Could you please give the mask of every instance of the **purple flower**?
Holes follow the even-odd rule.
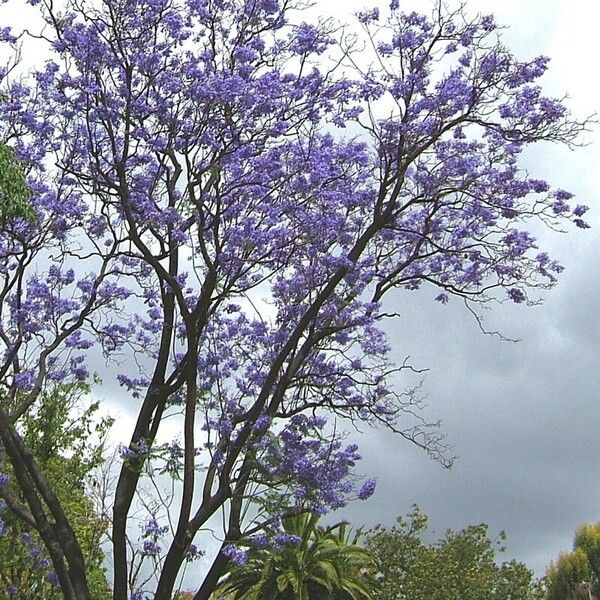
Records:
[[[40,558],[34,563],[33,568],[35,570],[42,570],[47,568],[50,564],[49,560],[45,558]]]
[[[524,292],[520,289],[516,288],[512,288],[507,291],[508,298],[509,297],[513,302],[517,303],[521,303],[525,301],[526,300],[526,296]]]
[[[591,228],[590,227],[590,225],[586,222],[581,219],[577,218],[579,219],[574,219],[574,222],[578,228],[585,229]]]
[[[178,474],[183,465],[182,459],[184,455],[184,451],[178,441],[175,440],[164,447],[165,451],[165,465],[163,471],[175,476]]]
[[[149,556],[156,557],[160,554],[161,548],[156,541],[152,540],[145,540],[142,547],[141,554],[145,556]]]
[[[255,548],[262,549],[267,548],[271,545],[271,541],[269,537],[265,533],[261,533],[254,536],[249,539],[249,541]]]
[[[257,431],[263,431],[267,428],[268,428],[271,422],[271,418],[267,415],[261,415],[256,420],[253,428]]]
[[[378,21],[380,16],[379,8],[376,7],[372,9],[359,12],[357,16],[359,21],[364,24],[370,24]]]
[[[12,32],[11,27],[0,27],[0,42],[3,42],[14,43],[17,41],[17,37],[12,34]]]
[[[295,535],[283,532],[276,535],[273,540],[275,545],[279,546],[288,545],[293,545],[297,544],[301,541],[300,537]]]
[[[145,525],[143,533],[144,537],[152,536],[156,537],[160,537],[168,532],[168,526],[160,526],[158,522],[155,518],[151,518]]]
[[[133,446],[133,448],[122,444],[118,446],[119,453],[122,459],[128,459],[136,457],[141,457],[148,456],[151,450],[145,440],[140,438]]]
[[[232,544],[226,544],[222,549],[222,553],[228,558],[236,565],[243,565],[247,562],[249,553],[248,549],[241,548]]]
[[[186,560],[192,561],[200,558],[207,553],[203,550],[200,549],[195,545],[191,543],[186,553]]]
[[[372,496],[375,490],[376,486],[376,479],[367,479],[363,484],[359,491],[357,495],[359,499],[364,500]]]

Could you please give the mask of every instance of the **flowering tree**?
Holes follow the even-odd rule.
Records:
[[[572,120],[560,100],[545,97],[536,82],[546,69],[547,58],[519,61],[500,42],[493,19],[437,7],[430,17],[402,13],[394,0],[384,16],[375,9],[357,15],[360,33],[348,35],[330,23],[304,23],[301,3],[289,0],[68,0],[60,7],[35,0],[46,25],[38,38],[48,44],[48,60],[28,77],[5,72],[0,110],[1,135],[25,167],[34,219],[14,214],[0,231],[0,341],[2,345],[0,439],[22,495],[0,488],[9,509],[39,532],[66,598],[90,599],[81,547],[63,507],[24,443],[20,425],[52,381],[87,380],[89,356],[99,352],[127,369],[117,377],[138,420],[121,449],[122,465],[112,493],[111,555],[114,598],[171,598],[185,564],[204,549],[203,533],[212,516],[223,513],[223,543],[194,598],[208,599],[228,561],[244,558],[235,542],[261,534],[276,535],[281,516],[309,510],[321,513],[372,493],[374,482],[356,480],[357,447],[345,444],[339,422],[356,421],[390,428],[445,461],[441,439],[420,419],[414,396],[393,391],[393,375],[409,365],[393,366],[381,323],[392,314],[383,302],[388,292],[434,286],[440,303],[456,295],[471,303],[505,298],[526,303],[530,289],[551,286],[562,267],[541,250],[522,224],[531,219],[555,228],[572,221],[581,228],[586,207],[569,205],[570,195],[524,173],[517,164],[524,146],[541,140],[573,144],[585,125]],[[135,495],[146,477],[162,473],[172,478],[171,520],[148,514],[141,549],[131,545]],[[154,561],[154,578],[138,589],[139,557]],[[166,419],[181,424],[181,437],[169,444],[160,437]],[[3,28],[0,35],[7,44],[19,44],[18,34]]]

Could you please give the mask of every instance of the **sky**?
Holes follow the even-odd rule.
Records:
[[[600,293],[600,171],[600,127],[585,137],[588,146],[574,150],[544,144],[526,153],[524,167],[553,185],[576,193],[576,202],[589,205],[590,231],[571,230],[568,234],[544,234],[539,242],[567,267],[555,289],[546,294],[542,305],[531,307],[503,304],[486,313],[486,326],[521,341],[515,344],[482,334],[472,316],[458,300],[445,306],[433,301],[435,291],[398,293],[391,301],[401,315],[388,329],[395,356],[400,360],[409,355],[414,366],[430,369],[423,376],[423,390],[428,396],[427,418],[442,421],[443,430],[458,457],[452,470],[445,470],[419,449],[387,432],[366,431],[360,438],[363,460],[359,470],[378,479],[377,493],[367,501],[355,503],[332,516],[333,521],[348,517],[355,525],[393,524],[396,516],[408,513],[415,502],[430,516],[430,528],[441,537],[447,528],[458,529],[480,522],[488,523],[492,532],[505,530],[508,536],[508,557],[524,561],[541,576],[549,561],[570,547],[574,529],[582,522],[600,520],[600,401],[600,324],[598,306]],[[507,44],[523,59],[544,53],[552,58],[549,72],[542,80],[547,91],[555,96],[569,95],[568,105],[580,118],[600,110],[600,84],[597,75],[599,4],[586,0],[466,0],[469,12],[495,13],[498,22],[509,27],[503,34]],[[342,20],[366,5],[364,0],[317,0],[315,10]],[[414,0],[403,5],[429,12],[430,0]]]
[[[487,328],[521,340],[514,344],[484,334],[459,300],[443,306],[433,301],[434,291],[398,293],[392,304],[402,316],[387,328],[398,360],[410,354],[413,365],[430,369],[423,377],[423,390],[428,396],[426,414],[432,420],[439,419],[458,459],[449,472],[427,457],[423,451],[391,434],[379,431],[361,435],[362,472],[379,477],[376,494],[366,502],[354,504],[334,516],[348,518],[354,523],[393,525],[396,516],[406,514],[416,502],[430,518],[430,527],[440,538],[448,528],[457,529],[480,522],[489,523],[491,532],[506,531],[508,538],[507,557],[524,561],[540,575],[557,553],[571,549],[573,531],[582,522],[600,520],[600,401],[600,323],[598,317],[600,290],[600,136],[598,128],[584,137],[588,145],[573,151],[553,145],[540,145],[526,153],[524,166],[537,176],[575,193],[577,202],[589,205],[591,230],[539,236],[540,243],[566,266],[557,287],[544,295],[543,305],[532,307],[503,304],[485,314]],[[521,59],[543,54],[553,59],[542,83],[550,95],[569,95],[568,105],[579,118],[600,111],[600,83],[597,76],[599,4],[584,0],[467,0],[469,12],[494,13],[499,24],[508,26],[502,37]],[[318,2],[318,9],[341,18],[365,5],[360,0]],[[427,12],[432,4],[423,0],[404,4]]]

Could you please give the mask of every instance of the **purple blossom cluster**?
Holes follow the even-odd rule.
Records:
[[[373,479],[366,480],[357,490],[354,468],[360,457],[357,445],[351,444],[344,446],[340,440],[326,432],[327,420],[318,416],[295,415],[284,429],[271,436],[261,438],[260,444],[261,450],[258,468],[265,483],[276,483],[282,488],[288,487],[289,492],[280,498],[279,510],[283,511],[300,506],[316,512],[322,513],[345,506],[350,499],[357,497],[364,500],[374,493],[375,483]],[[276,536],[275,543],[283,543]],[[268,495],[264,498],[271,501]]]
[[[0,516],[0,537],[4,537],[7,533],[7,528],[6,523],[2,517]],[[5,512],[7,508],[7,505],[5,500],[4,499],[0,499],[0,515]]]
[[[161,526],[155,518],[151,518],[146,524],[144,528],[143,535],[145,537],[160,537],[164,535],[168,530],[168,526]]]
[[[165,525],[161,525],[155,517],[151,517],[144,525],[142,530],[140,554],[141,558],[152,558],[156,559],[160,557],[162,550],[160,542],[169,531],[169,526]]]
[[[137,442],[128,446],[121,443],[118,448],[119,454],[123,460],[145,457],[149,455],[151,450],[148,444],[144,439],[140,438]]]
[[[152,540],[145,540],[142,545],[141,554],[144,556],[158,557],[161,551],[161,548],[156,541]]]
[[[50,561],[44,555],[44,549],[34,539],[29,532],[24,532],[19,535],[19,541],[24,545],[31,563],[30,568],[35,571],[42,571],[50,568]],[[18,586],[10,584],[5,590],[9,597],[18,597],[19,591]],[[52,570],[46,574],[46,580],[55,586],[59,583],[55,572]],[[6,523],[2,517],[0,517],[0,537],[5,537],[8,533],[8,529]],[[0,499],[0,515],[8,510],[7,504],[4,499]]]
[[[359,490],[357,495],[359,499],[364,500],[372,496],[375,491],[376,485],[376,479],[367,479],[363,484]]]
[[[186,552],[186,561],[193,561],[198,560],[206,555],[206,551],[199,548],[194,544],[190,544]]]
[[[167,473],[175,478],[179,477],[183,464],[184,450],[178,441],[174,440],[170,444],[166,444],[158,451],[163,454],[164,465],[160,470],[161,473]]]
[[[40,543],[36,542],[31,534],[27,532],[19,533],[19,538],[25,547],[30,560],[31,560],[31,569],[38,571],[43,571],[48,569],[51,565],[50,561],[44,554],[44,548]],[[51,577],[54,572],[50,571],[45,577]]]
[[[233,544],[227,544],[223,546],[221,551],[223,555],[227,557],[230,561],[237,565],[242,565],[246,563],[248,559],[249,551],[247,548],[239,547]]]

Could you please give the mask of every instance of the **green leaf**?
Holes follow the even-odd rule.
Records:
[[[27,185],[25,175],[23,168],[17,160],[12,149],[5,144],[0,142],[0,219],[3,221],[16,217],[21,217],[32,220],[36,217],[29,202],[30,198],[30,191]]]

